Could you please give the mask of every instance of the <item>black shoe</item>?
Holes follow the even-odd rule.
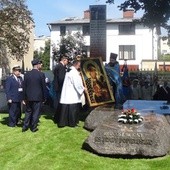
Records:
[[[37,128],[35,128],[30,130],[33,132],[36,132],[40,129]]]
[[[22,132],[26,132],[28,129],[29,128],[22,128]]]

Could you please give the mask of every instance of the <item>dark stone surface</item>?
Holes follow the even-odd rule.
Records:
[[[83,148],[97,154],[111,157],[115,157],[117,156],[122,157],[126,156],[139,157],[158,157],[166,155],[170,149],[170,125],[166,119],[165,116],[156,114],[150,113],[144,115],[144,121],[139,124],[125,124],[118,122],[118,114],[122,114],[120,110],[115,110],[112,108],[103,107],[101,106],[92,111],[85,121],[85,126],[87,129],[94,130],[85,141],[83,144]]]
[[[84,128],[90,131],[93,131],[99,124],[103,123],[106,119],[110,118],[111,115],[115,115],[115,117],[118,116],[119,112],[120,114],[120,110],[115,110],[113,105],[106,105],[97,107],[93,110],[92,110],[86,119],[84,124]]]

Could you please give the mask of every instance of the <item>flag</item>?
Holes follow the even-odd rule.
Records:
[[[130,90],[130,81],[129,74],[128,70],[127,63],[125,62],[122,69],[123,74],[122,78],[123,90],[123,95],[125,96],[125,100],[128,100],[130,96],[131,91]]]

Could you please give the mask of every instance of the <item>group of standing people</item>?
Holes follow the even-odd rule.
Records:
[[[170,101],[170,87],[168,86],[168,82],[165,80],[161,82],[160,83],[157,79],[153,80],[149,79],[145,77],[144,78],[138,79],[134,79],[131,84],[131,81],[130,83],[129,90],[129,94],[128,99],[135,100],[165,100]]]
[[[68,66],[68,59],[66,56],[62,56],[59,63],[58,63],[54,69],[54,77],[53,86],[55,90],[56,98],[54,101],[55,110],[56,110],[54,117],[54,121],[58,124],[58,127],[63,127],[67,126],[72,127],[78,126],[77,125],[79,121],[79,113],[81,105],[81,99],[86,88],[84,87],[82,79],[80,73],[80,69],[81,63],[79,59],[74,59],[71,64],[71,66]]]
[[[33,132],[38,131],[38,127],[39,119],[41,115],[41,111],[43,103],[45,103],[47,98],[47,89],[45,80],[46,80],[45,74],[41,71],[42,69],[42,62],[38,59],[34,59],[32,62],[33,69],[25,73],[24,76],[21,76],[21,68],[18,66],[14,66],[12,70],[13,70],[12,74],[7,78],[6,82],[5,89],[9,110],[9,114],[8,127],[14,127],[18,125],[21,118],[21,106],[24,105],[25,115],[22,128],[22,132],[26,132],[29,128]],[[74,127],[78,125],[79,119],[79,113],[81,105],[81,98],[83,94],[86,89],[83,85],[83,82],[80,73],[80,64],[81,66],[80,60],[76,59],[72,60],[71,66],[68,67],[68,59],[66,56],[62,56],[59,63],[56,66],[54,70],[54,75],[53,86],[55,94],[54,95],[54,104],[55,108],[54,121],[57,123],[58,127],[66,127],[64,126]]]
[[[166,100],[170,102],[170,86],[169,88],[168,83],[165,79],[162,84],[159,84],[157,78],[151,81],[151,79],[149,76],[143,77],[139,79],[135,79],[131,81],[128,72],[127,64],[126,63],[124,64],[122,69],[123,73],[123,75],[121,75],[120,66],[118,62],[116,61],[117,57],[117,54],[111,52],[110,57],[110,62],[104,66],[107,74],[110,81],[110,83],[113,88],[113,92],[115,99],[116,106],[118,104],[122,104],[127,100]]]
[[[25,77],[21,76],[21,68],[18,66],[13,67],[13,71],[12,75],[7,78],[5,88],[6,95],[9,109],[9,117],[8,126],[13,127],[17,126],[20,118],[21,118],[21,103],[24,105],[25,109],[25,116],[23,124],[22,131],[23,132],[27,131],[29,129],[33,132],[39,131],[38,130],[38,124],[41,113],[41,109],[43,102],[45,102],[46,98],[46,94],[45,75],[41,70],[42,66],[42,62],[38,59],[36,59],[32,61],[33,70],[27,72],[24,76]]]
[[[45,104],[47,97],[47,89],[45,80],[46,80],[45,74],[42,71],[42,63],[39,59],[35,59],[30,63],[32,63],[33,69],[27,72],[23,75],[21,73],[21,68],[18,66],[14,66],[12,70],[12,74],[6,80],[5,90],[9,109],[9,117],[8,126],[13,127],[17,126],[20,122],[21,118],[21,105],[23,104],[25,111],[25,116],[23,124],[22,131],[23,133],[29,129],[33,132],[38,131],[38,127],[39,119],[41,115],[41,109],[44,102]],[[75,58],[70,64],[67,56],[63,55],[60,59],[59,63],[57,63],[53,71],[54,75],[54,79],[52,83],[54,93],[53,96],[53,105],[55,110],[54,117],[54,122],[57,123],[58,127],[63,127],[67,126],[72,127],[77,127],[79,120],[79,115],[80,109],[82,105],[82,99],[84,92],[88,91],[88,85],[86,90],[85,85],[84,87],[80,71],[81,63],[79,59]],[[139,100],[137,99],[150,100],[166,100],[170,102],[170,89],[168,85],[167,81],[165,81],[163,86],[159,86],[158,84],[150,85],[147,79],[140,85],[138,79],[134,79],[130,85],[130,93],[125,96],[123,89],[122,80],[121,80],[119,63],[116,60],[118,54],[111,53],[110,59],[109,63],[105,65],[105,69],[110,81],[110,83],[113,87],[113,91],[115,99],[115,104],[122,104],[128,99]],[[91,63],[87,67],[88,72],[90,75],[93,82],[89,83],[86,82],[87,84],[93,84],[93,90],[95,90],[95,101],[100,101],[105,99],[102,98],[106,98],[109,96],[105,96],[104,86],[102,83],[102,77],[100,77],[100,81],[96,79],[96,72],[95,68]]]

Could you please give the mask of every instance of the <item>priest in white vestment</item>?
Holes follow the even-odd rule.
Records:
[[[62,89],[60,101],[61,105],[60,118],[59,117],[58,127],[62,127],[67,126],[73,127],[77,126],[79,119],[79,113],[82,101],[81,98],[84,92],[85,88],[83,85],[82,79],[79,71],[78,71],[80,68],[80,62],[79,60],[75,60],[74,62],[73,60],[73,66],[70,67],[70,71],[67,72],[65,76],[63,87]]]

